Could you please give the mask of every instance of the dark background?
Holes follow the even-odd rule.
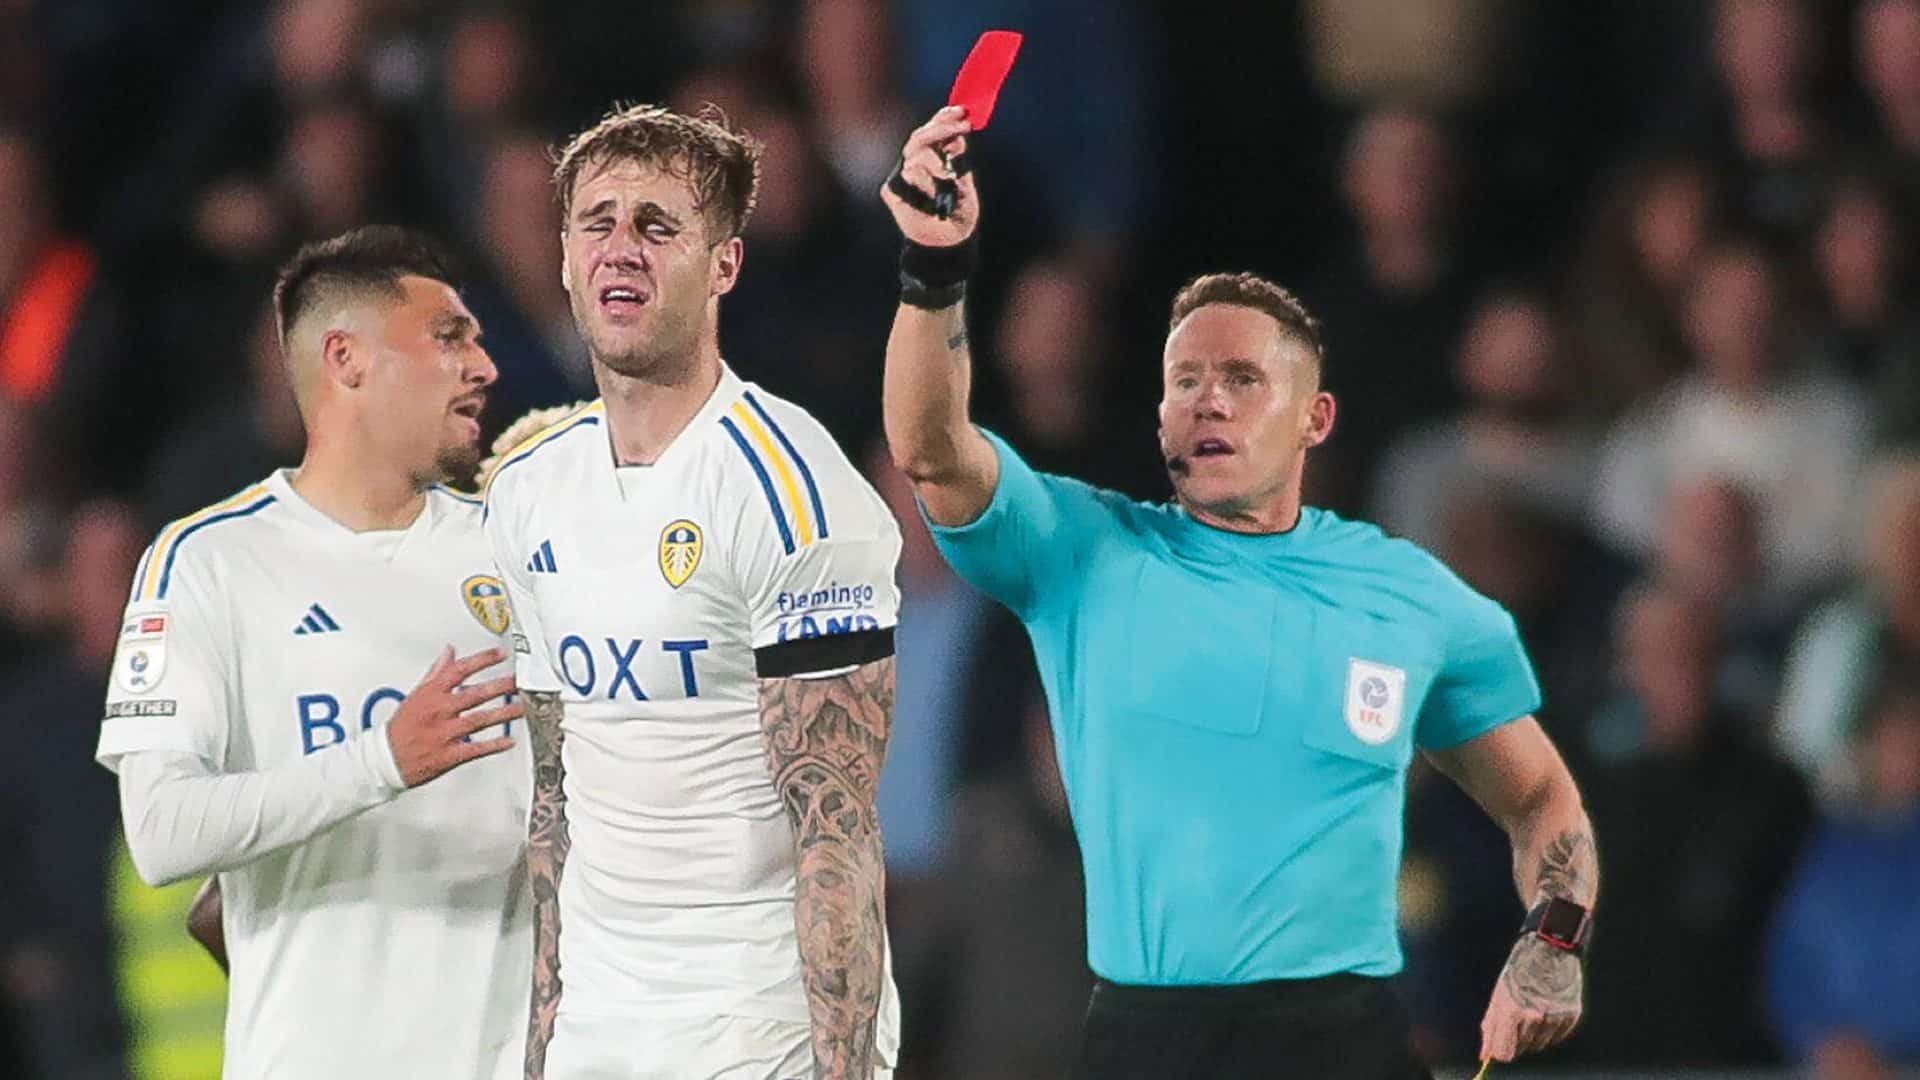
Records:
[[[299,458],[301,435],[263,314],[274,265],[301,241],[376,220],[424,225],[466,250],[476,271],[468,293],[500,370],[489,434],[528,410],[592,394],[561,289],[547,152],[616,101],[713,102],[768,144],[743,283],[723,305],[722,350],[739,372],[819,415],[889,496],[907,531],[899,725],[884,792],[896,957],[910,1034],[902,1078],[1059,1076],[1076,1040],[1085,988],[1079,873],[1023,632],[939,563],[878,443],[880,363],[894,296],[894,233],[874,191],[982,28],[1020,28],[1029,40],[989,133],[979,138],[986,266],[970,294],[981,416],[1041,465],[1156,500],[1168,495],[1153,441],[1159,351],[1172,291],[1199,271],[1255,269],[1293,287],[1322,320],[1341,424],[1310,466],[1311,499],[1426,544],[1518,617],[1547,691],[1544,721],[1588,792],[1605,871],[1587,1024],[1541,1065],[1633,1068],[1796,1065],[1846,1079],[1920,1056],[1920,583],[1920,346],[1910,237],[1920,158],[1920,0],[1265,0],[1127,4],[1101,0],[573,0],[569,2],[0,0],[0,733],[0,1076],[194,1076],[217,1071],[221,982],[178,930],[190,886],[148,891],[127,871],[111,777],[90,754],[131,565],[157,527]],[[1446,782],[1419,768],[1411,784],[1402,913],[1420,1041],[1436,1062],[1470,1062],[1480,1013],[1519,918],[1505,840]]]

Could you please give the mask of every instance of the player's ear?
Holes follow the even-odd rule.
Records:
[[[738,281],[744,257],[744,242],[736,234],[715,247],[711,264],[711,295],[717,296],[724,295],[732,290]]]
[[[1320,391],[1315,393],[1306,411],[1301,444],[1302,448],[1312,448],[1324,443],[1331,434],[1337,411],[1334,398],[1328,392]]]
[[[359,388],[366,376],[366,363],[354,334],[344,329],[335,328],[326,331],[322,336],[320,344],[320,363],[322,378],[350,388]]]
[[[565,242],[567,237],[567,229],[563,226],[560,232],[561,243],[559,248],[561,257],[557,267],[564,292],[571,296],[571,285],[568,272],[568,259]]]

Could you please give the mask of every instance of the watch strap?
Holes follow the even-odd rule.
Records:
[[[1536,936],[1557,948],[1583,956],[1592,931],[1592,919],[1589,909],[1572,901],[1557,897],[1549,897],[1535,905],[1527,914],[1522,926],[1522,933]]]

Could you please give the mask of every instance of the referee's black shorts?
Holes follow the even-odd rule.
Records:
[[[1307,1080],[1431,1080],[1432,1075],[1413,1050],[1407,1008],[1388,980],[1347,973],[1319,978],[1216,987],[1136,987],[1097,981],[1089,1006],[1075,1080],[1268,1080],[1297,1077]]]

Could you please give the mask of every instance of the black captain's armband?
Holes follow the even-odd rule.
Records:
[[[892,626],[875,629],[785,641],[759,648],[754,651],[756,671],[759,678],[782,678],[860,665],[884,659],[894,654],[894,632]]]

